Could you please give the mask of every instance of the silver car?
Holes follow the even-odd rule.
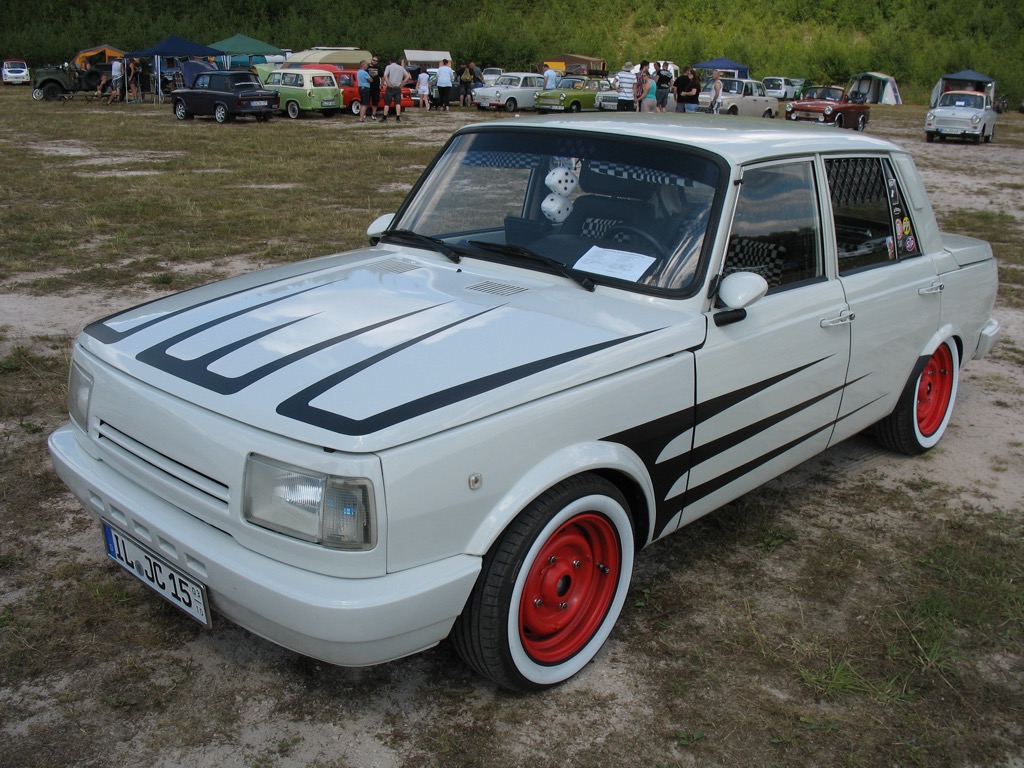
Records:
[[[537,73],[523,72],[513,72],[500,74],[492,85],[476,89],[473,93],[474,104],[480,109],[502,109],[508,112],[514,112],[520,109],[531,109],[535,107],[534,100],[536,93],[543,89],[543,76]]]
[[[719,114],[772,118],[779,114],[779,104],[777,99],[768,95],[763,83],[757,80],[734,78],[721,78],[722,86],[722,103]],[[711,97],[714,80],[708,80],[699,96],[700,111],[705,112],[710,111]]]
[[[983,140],[990,143],[994,135],[997,114],[993,107],[989,96],[985,93],[973,91],[949,91],[942,94],[936,106],[927,113],[925,124],[925,137],[928,142],[933,142],[937,135],[941,140],[951,137],[973,140],[976,145]]]

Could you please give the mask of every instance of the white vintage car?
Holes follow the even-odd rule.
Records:
[[[769,96],[762,82],[757,80],[721,77],[722,87],[720,114],[737,116],[773,118],[779,114],[779,103],[777,98]],[[714,81],[709,78],[698,97],[699,109],[704,112],[710,111]]]
[[[508,112],[515,112],[521,109],[534,109],[534,100],[537,92],[543,90],[544,80],[541,74],[526,72],[511,72],[499,75],[493,85],[483,87],[473,90],[473,103],[480,109],[499,109]]]
[[[634,113],[495,121],[458,129],[398,211],[372,223],[370,247],[232,278],[120,312],[88,326],[74,345],[69,388],[70,422],[49,437],[55,469],[98,522],[109,557],[199,622],[229,620],[296,652],[345,666],[386,662],[450,639],[468,664],[503,687],[532,691],[560,683],[586,667],[607,640],[624,605],[637,551],[871,425],[885,446],[912,455],[936,445],[952,418],[961,365],[990,351],[1000,330],[992,316],[997,266],[985,241],[940,232],[914,162],[900,147],[859,134],[754,120]]]
[[[925,137],[928,142],[933,142],[936,137],[944,140],[949,137],[971,140],[976,144],[982,141],[991,142],[994,136],[997,114],[987,93],[973,91],[947,91],[940,96],[937,104],[926,115],[925,128]]]

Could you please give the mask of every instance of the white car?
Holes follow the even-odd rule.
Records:
[[[483,81],[486,86],[494,85],[496,80],[504,73],[504,69],[497,67],[489,67],[482,70]]]
[[[763,84],[767,95],[780,100],[793,100],[796,96],[796,85],[791,79],[784,77],[770,76],[762,79]]]
[[[768,95],[762,82],[757,80],[722,77],[722,103],[719,114],[726,115],[773,118],[779,114],[778,99]],[[707,113],[710,109],[714,81],[708,79],[698,97],[699,109]]]
[[[91,323],[74,343],[69,386],[70,421],[48,440],[56,471],[97,521],[110,558],[203,625],[226,619],[297,652],[343,666],[385,662],[432,646],[448,636],[470,667],[509,689],[538,690],[570,679],[597,656],[623,608],[638,551],[867,427],[893,450],[916,455],[936,446],[953,417],[960,366],[989,352],[1000,330],[991,314],[997,286],[996,263],[987,242],[940,232],[916,167],[905,149],[861,134],[802,125],[672,114],[578,115],[487,122],[458,129],[399,209],[372,223],[368,247],[240,276],[164,298]]]
[[[27,85],[31,83],[31,74],[26,62],[19,60],[4,60],[0,72],[0,76],[2,76],[2,82],[7,85],[14,85],[23,84]]]
[[[480,109],[499,109],[509,112],[515,112],[521,109],[533,109],[536,93],[544,89],[543,75],[527,72],[510,72],[499,75],[494,84],[473,90],[473,103]]]
[[[927,113],[924,127],[926,140],[931,143],[937,137],[943,140],[950,137],[954,137],[973,141],[976,145],[982,141],[991,142],[994,136],[997,115],[987,94],[973,91],[948,91],[941,95],[936,106]]]

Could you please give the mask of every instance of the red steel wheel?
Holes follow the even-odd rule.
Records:
[[[921,454],[936,445],[944,433],[951,417],[957,393],[960,356],[956,341],[951,338],[943,341],[929,357],[920,360],[893,411],[876,425],[875,433],[881,443],[890,449],[911,455]]]
[[[926,364],[918,380],[916,409],[918,430],[922,437],[929,438],[940,428],[948,411],[955,385],[956,372],[954,368],[953,356],[947,345],[943,344],[933,354]]]
[[[606,616],[615,592],[621,565],[618,536],[614,527],[608,519],[598,514],[584,513],[572,518],[558,529],[546,542],[529,568],[519,606],[519,634],[524,649],[534,661],[546,664],[557,664],[577,654],[592,637]]]

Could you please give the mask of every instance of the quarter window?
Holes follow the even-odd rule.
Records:
[[[824,275],[819,211],[815,187],[813,166],[810,160],[756,168],[745,171],[731,231],[723,274],[745,271],[761,274],[768,282],[771,291]]]
[[[886,158],[841,158],[826,161],[835,226],[839,273],[843,275],[921,254],[912,221],[891,165]]]

